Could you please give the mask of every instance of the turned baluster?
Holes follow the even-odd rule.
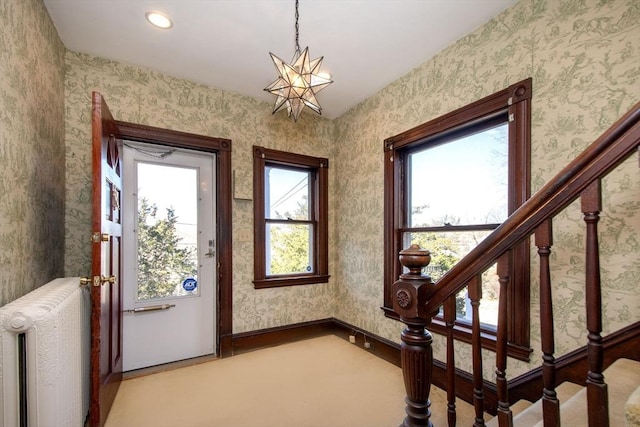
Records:
[[[475,414],[474,427],[481,427],[485,425],[484,420],[484,405],[483,378],[482,357],[481,330],[479,312],[480,301],[482,297],[482,289],[480,276],[476,276],[469,282],[468,289],[468,293],[472,309],[472,349],[473,371],[473,381],[474,385],[473,394],[473,399]]]
[[[498,319],[496,343],[496,384],[498,401],[497,410],[498,421],[500,427],[513,427],[513,416],[509,406],[508,395],[508,386],[506,377],[507,355],[507,294],[510,277],[509,273],[510,269],[510,253],[506,253],[498,259],[497,270],[500,286]]]
[[[443,313],[446,329],[447,366],[446,371],[447,385],[446,389],[447,395],[447,417],[449,426],[456,426],[456,402],[455,379],[456,379],[455,366],[454,327],[456,318],[456,296],[454,295],[445,300],[443,307]]]
[[[422,274],[422,269],[430,263],[430,252],[414,244],[409,248],[400,252],[399,258],[402,265],[408,269],[408,273],[402,274],[392,287],[394,311],[400,316],[400,320],[408,326],[401,333],[401,359],[404,381],[407,394],[405,401],[407,405],[405,411],[407,415],[400,426],[405,427],[433,426],[430,420],[430,405],[429,396],[432,379],[433,356],[432,349],[432,336],[426,328],[437,313],[427,313],[425,309],[426,304],[435,289],[430,276]]]
[[[556,385],[556,370],[554,352],[554,330],[549,256],[551,252],[552,240],[552,222],[549,218],[541,224],[535,231],[535,244],[538,249],[540,264],[540,307],[541,341],[543,365],[543,391],[542,402],[544,426],[560,426],[560,406],[555,389]]]
[[[588,335],[587,354],[589,370],[587,377],[587,400],[589,427],[604,427],[609,426],[607,385],[604,381],[603,370],[602,321],[600,269],[599,262],[599,248],[597,232],[597,224],[601,207],[601,196],[600,181],[596,180],[581,194],[581,207],[586,227],[586,311]]]

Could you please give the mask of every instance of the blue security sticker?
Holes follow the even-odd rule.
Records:
[[[182,286],[185,291],[190,292],[194,291],[197,287],[197,280],[193,278],[188,278],[183,281]]]

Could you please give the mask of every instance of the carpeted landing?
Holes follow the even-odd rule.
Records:
[[[389,427],[401,425],[404,415],[404,402],[405,392],[401,369],[336,336],[329,335],[263,349],[231,357],[126,380],[122,383],[106,423],[106,427]],[[433,425],[446,425],[446,394],[440,389],[432,388],[431,396]],[[458,399],[457,406],[458,425],[473,425],[473,407]]]

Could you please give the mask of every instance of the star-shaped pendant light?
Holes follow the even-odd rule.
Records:
[[[298,0],[296,0],[295,7],[296,50],[290,65],[272,53],[269,53],[280,76],[264,90],[277,96],[273,111],[275,113],[286,108],[289,117],[297,120],[305,106],[321,115],[321,108],[316,97],[317,93],[333,82],[331,79],[319,75],[323,56],[310,61],[308,47],[301,51],[299,45]]]

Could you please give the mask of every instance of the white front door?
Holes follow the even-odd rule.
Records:
[[[215,246],[215,154],[203,153],[124,141],[124,206],[123,231],[124,251],[123,262],[125,288],[123,294],[124,371],[131,370],[214,353],[216,340],[215,309],[215,267],[216,263]]]

